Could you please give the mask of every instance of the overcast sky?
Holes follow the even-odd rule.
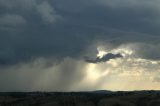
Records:
[[[0,0],[0,87],[0,91],[40,91],[38,90],[46,91],[79,91],[103,89],[114,90],[133,90],[156,89],[160,89],[160,40],[160,1],[158,0]]]

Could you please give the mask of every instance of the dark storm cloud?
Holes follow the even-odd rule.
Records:
[[[1,32],[3,30],[10,31],[13,30],[11,31],[16,30],[14,29],[20,27],[24,26],[25,23],[26,25],[26,21],[22,16],[14,14],[3,14],[5,15],[1,15],[0,18],[0,24],[1,22],[0,27]]]
[[[101,87],[95,83],[106,83],[106,79],[120,79],[115,74],[109,78],[104,75],[100,82],[95,76],[99,74],[93,72],[96,71],[102,72],[110,70],[110,72],[117,71],[118,73],[122,73],[119,68],[123,65],[125,66],[127,71],[134,67],[131,67],[134,61],[138,69],[144,68],[144,70],[159,70],[159,63],[156,62],[160,59],[160,48],[159,44],[160,40],[160,29],[159,31],[160,23],[159,6],[160,2],[156,0],[92,0],[0,0],[0,87],[1,85],[0,91],[16,91],[20,90],[25,91],[29,90],[30,91],[37,90],[41,91],[66,90],[89,90]],[[115,58],[122,58],[118,60],[123,64],[116,64],[113,68],[112,63],[100,64],[89,64],[94,63],[104,62]],[[100,57],[94,58],[97,55],[99,46],[103,46],[103,49],[110,53],[105,55],[101,58]],[[122,57],[121,54],[125,54],[125,50],[133,50],[133,54]],[[148,65],[149,63],[142,61],[149,61],[156,65]],[[82,58],[87,55],[86,62]],[[133,61],[127,61],[127,59],[133,58]],[[153,62],[147,59],[156,60]],[[137,70],[133,69],[131,70],[135,71]],[[136,58],[138,59],[136,63]]]
[[[14,0],[14,2],[7,0],[0,0],[0,61],[1,65],[8,64],[15,64],[21,62],[29,61],[36,58],[43,57],[56,57],[61,60],[65,57],[70,57],[77,58],[81,57],[84,53],[88,46],[92,44],[94,40],[100,40],[111,43],[115,45],[118,45],[126,43],[135,42],[152,43],[150,44],[156,45],[159,41],[160,37],[158,35],[160,34],[159,27],[160,27],[159,20],[159,10],[158,1],[152,1],[147,0],[147,2],[143,1],[138,1],[132,2],[129,0],[125,0],[121,3],[118,2],[118,0],[103,0],[97,1],[93,0],[89,1],[83,0],[79,1],[71,0],[52,0]],[[150,54],[148,58],[153,58]],[[123,5],[128,2],[128,5]],[[146,52],[151,53],[150,50]]]
[[[109,53],[107,54],[102,57],[98,57],[95,59],[91,59],[87,57],[85,57],[85,61],[89,63],[97,63],[109,61],[111,59],[121,58],[124,57],[120,54],[115,54]]]
[[[151,44],[140,43],[135,45],[137,46],[135,49],[137,55],[140,55],[138,56],[145,59],[158,60],[160,59],[160,54],[159,56],[160,52],[160,44],[155,45]]]

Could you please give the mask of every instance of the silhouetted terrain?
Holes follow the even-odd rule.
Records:
[[[160,106],[160,91],[143,91],[123,92],[120,91],[118,92],[105,91],[101,90],[103,91],[84,92],[26,92],[28,93],[20,92],[6,92],[0,93],[0,106]]]

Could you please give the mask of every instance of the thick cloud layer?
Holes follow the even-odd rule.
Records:
[[[83,52],[92,44],[96,41],[100,41],[112,43],[116,45],[133,42],[138,42],[149,43],[156,46],[159,41],[159,11],[158,1],[137,1],[123,0],[121,3],[117,0],[103,0],[97,1],[93,0],[89,1],[75,1],[71,0],[67,1],[63,0],[60,1],[56,0],[52,1],[48,0],[14,0],[13,3],[7,0],[0,0],[0,40],[0,60],[2,64],[13,64],[26,61],[29,61],[35,58],[52,56],[58,58],[62,57],[63,58],[67,56],[72,57],[78,57],[86,54]]]
[[[90,62],[94,63],[107,61],[99,64],[104,64],[107,62],[121,60],[122,62],[124,58],[117,58],[122,56],[128,58],[128,62],[130,58],[134,58],[132,61],[139,59],[152,62],[152,61],[157,62],[160,60],[160,29],[159,31],[160,23],[160,15],[159,0],[120,0],[89,0],[91,1],[83,0],[34,0],[0,0],[0,75],[5,76],[1,80],[0,84],[4,83],[4,89],[8,88],[5,84],[12,84],[11,79],[7,82],[3,81],[5,78],[9,79],[9,76],[12,80],[11,72],[14,77],[21,77],[20,73],[26,75],[22,72],[28,73],[24,70],[39,70],[32,66],[22,67],[35,62],[36,61],[42,58],[46,59],[47,63],[40,64],[40,66],[47,65],[40,70],[48,70],[48,66],[53,68],[51,70],[61,70],[54,74],[59,76],[60,79],[54,79],[55,83],[62,80],[61,85],[53,84],[62,89],[62,85],[65,85],[63,91],[66,87],[67,90],[76,83],[71,81],[77,78],[84,79],[86,75],[86,70],[81,72],[79,67],[86,67],[89,63],[85,62],[84,57],[89,57]],[[97,56],[97,49],[100,47],[105,54],[111,53],[110,56],[106,55],[102,58],[95,59]],[[75,60],[77,64],[65,62],[67,58]],[[30,87],[34,85],[30,80],[28,86],[24,84],[23,89],[26,87]],[[38,75],[42,72],[34,71],[33,75]],[[60,77],[66,76],[66,82]],[[156,66],[148,65],[154,70],[158,70],[153,68]],[[48,85],[46,89],[55,87]],[[21,81],[18,85],[25,82],[27,80]],[[96,84],[93,84],[92,88],[96,88]],[[148,66],[142,64],[143,68],[148,67]],[[19,81],[18,80],[14,80],[13,84]],[[19,68],[17,70],[16,68],[18,64]],[[74,71],[65,71],[65,69]],[[83,83],[84,85],[88,85],[88,83]],[[56,65],[58,69],[54,68]],[[27,79],[28,75],[24,78]],[[6,74],[1,74],[2,72]],[[156,78],[158,82],[158,78]],[[20,71],[13,71],[18,70]]]

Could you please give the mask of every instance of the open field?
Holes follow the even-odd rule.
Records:
[[[160,92],[158,91],[142,91],[124,92],[120,92],[100,91],[95,91],[93,92],[27,92],[29,93],[20,92],[0,93],[0,106],[160,106]]]

